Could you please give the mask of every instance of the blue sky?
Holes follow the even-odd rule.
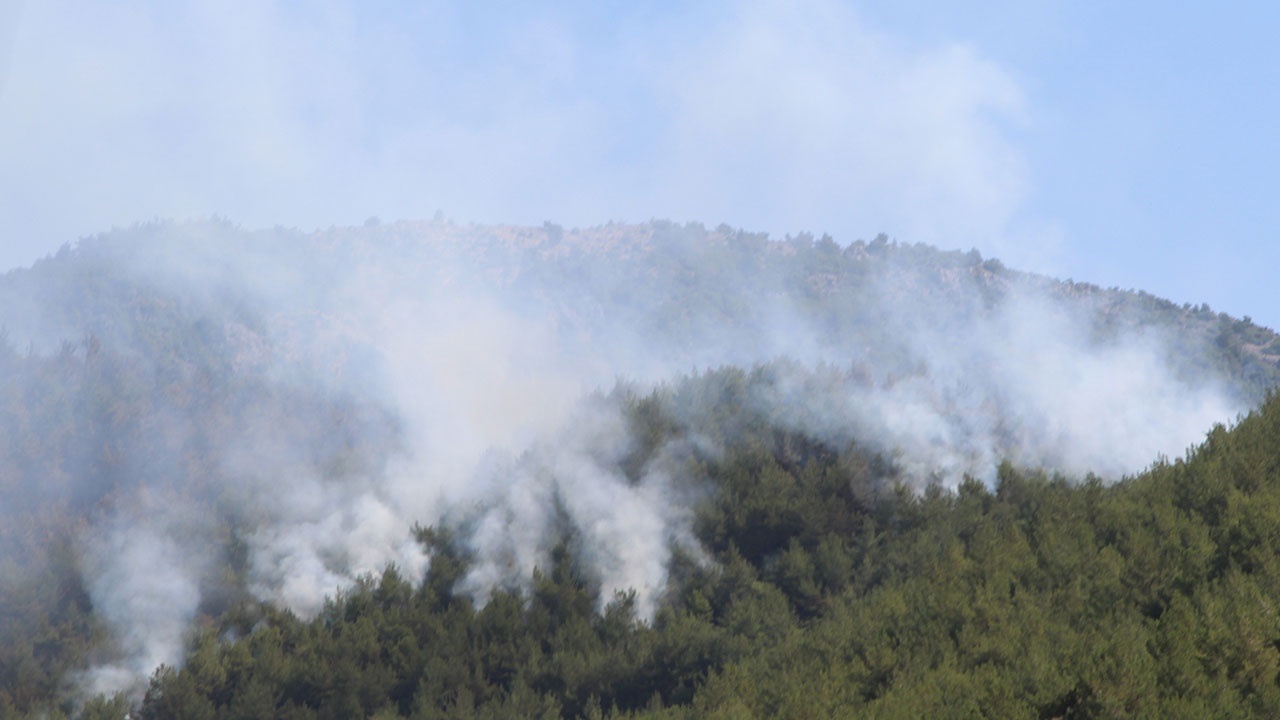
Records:
[[[782,2],[604,3],[141,1],[129,3],[0,0],[0,270],[25,265],[80,237],[154,218],[226,217],[246,227],[281,225],[303,228],[433,216],[438,211],[457,221],[578,225],[665,218],[783,233],[828,232],[842,243],[886,232],[899,240],[981,251],[1015,267],[1157,294],[1280,327],[1280,203],[1280,86],[1280,5],[1259,3],[1214,4],[1018,2]]]

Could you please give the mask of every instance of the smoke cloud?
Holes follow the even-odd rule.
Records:
[[[548,217],[579,225],[663,217],[726,221],[783,233],[822,219],[825,229],[848,238],[868,228],[894,228],[915,240],[956,245],[999,242],[1004,259],[1022,259],[1031,229],[1018,212],[1028,191],[1026,159],[1008,133],[1025,115],[1023,92],[1012,73],[968,44],[934,42],[919,47],[870,24],[843,3],[827,0],[728,3],[712,0],[663,9],[610,7],[609,12],[509,4],[500,14],[459,2],[358,7],[324,1],[304,6],[201,0],[87,8],[59,0],[0,8],[0,64],[11,54],[9,81],[0,88],[0,164],[25,170],[0,177],[0,269],[25,263],[67,240],[156,216],[186,218],[223,214],[254,226],[354,224],[373,214],[385,218],[424,217],[439,209],[462,220],[538,223]]]
[[[449,526],[474,557],[457,589],[481,602],[496,588],[527,587],[560,538],[569,537],[577,566],[599,589],[602,603],[633,590],[638,616],[651,618],[667,586],[672,552],[700,559],[691,511],[704,488],[694,459],[716,455],[715,443],[687,428],[664,440],[638,469],[627,465],[638,447],[618,396],[651,389],[693,371],[765,363],[769,378],[749,399],[764,418],[837,445],[854,440],[885,455],[893,471],[885,482],[953,487],[967,475],[992,484],[1000,461],[1115,479],[1182,450],[1247,406],[1237,396],[1188,370],[1187,338],[1168,336],[1164,327],[1119,324],[1104,295],[995,269],[979,257],[863,242],[845,246],[804,236],[779,242],[743,232],[659,223],[591,229],[464,227],[435,221],[303,234],[281,230],[251,233],[222,224],[154,225],[96,238],[0,283],[8,341],[37,360],[81,341],[84,388],[133,396],[135,404],[102,400],[117,435],[68,437],[85,462],[67,468],[64,495],[82,497],[95,513],[82,535],[82,572],[96,611],[118,641],[118,654],[88,674],[90,690],[138,690],[159,663],[179,664],[194,620],[218,611],[226,568],[240,573],[249,594],[311,616],[332,593],[392,563],[410,578],[422,578],[428,559],[409,531],[415,524]]]

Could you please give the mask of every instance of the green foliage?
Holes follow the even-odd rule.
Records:
[[[918,494],[893,486],[892,459],[769,422],[753,399],[781,374],[840,384],[872,381],[863,366],[798,373],[784,363],[698,372],[640,397],[618,389],[633,441],[620,469],[635,481],[673,438],[697,436],[719,449],[687,457],[696,534],[709,560],[677,552],[670,587],[652,620],[634,618],[634,597],[600,598],[574,565],[567,536],[523,592],[498,592],[478,606],[453,590],[468,568],[468,553],[446,527],[417,529],[433,560],[423,583],[389,568],[331,599],[317,617],[306,619],[249,601],[242,531],[254,518],[233,517],[223,496],[233,486],[208,448],[246,417],[315,454],[310,461],[335,482],[376,472],[401,439],[393,418],[356,400],[270,382],[250,369],[265,320],[224,297],[215,316],[191,299],[146,286],[110,269],[125,253],[126,238],[110,236],[0,284],[0,301],[22,296],[32,286],[54,288],[76,301],[56,303],[55,331],[81,339],[49,352],[18,352],[0,335],[0,626],[0,717],[164,718],[765,717],[1277,717],[1280,706],[1280,401],[1272,396],[1234,428],[1217,428],[1190,454],[1108,487],[1092,478],[1078,484],[1005,464],[994,488],[974,481]],[[560,228],[550,246],[532,249],[508,288],[535,308],[573,306],[566,333],[625,323],[697,360],[700,337],[763,322],[741,288],[786,298],[826,334],[859,349],[870,366],[888,367],[906,351],[868,310],[873,291],[931,296],[942,315],[957,288],[997,299],[1015,274],[994,260],[877,239],[844,247],[803,234],[779,243],[727,228],[653,223],[642,241],[590,252]],[[219,563],[182,668],[158,668],[143,698],[75,696],[76,673],[113,653],[78,573],[81,532],[90,519],[128,505],[142,479],[218,522]],[[1182,375],[1218,377],[1252,398],[1279,379],[1280,339],[1263,327],[1145,296],[1063,282],[1051,291],[1099,306],[1093,339],[1102,344],[1136,328],[1181,328],[1187,338],[1174,361]],[[474,264],[501,266],[511,251],[497,241],[466,246]],[[334,274],[359,242],[332,237]],[[656,307],[624,296],[638,287],[663,300]],[[415,271],[435,266],[429,254],[405,265]],[[239,249],[272,257],[238,234]],[[433,282],[410,272],[402,282]]]
[[[183,669],[158,669],[134,717],[411,717],[680,718],[703,717],[1270,717],[1280,713],[1280,578],[1280,462],[1280,399],[1273,398],[1230,430],[1218,429],[1192,454],[1110,487],[1092,479],[1079,484],[1003,466],[995,489],[969,480],[953,491],[854,493],[854,449],[837,452],[764,426],[742,432],[731,450],[707,465],[716,489],[700,507],[700,532],[715,558],[709,566],[678,559],[678,581],[651,622],[638,622],[626,594],[603,606],[575,571],[567,537],[527,593],[498,592],[480,608],[451,594],[467,558],[445,530],[419,529],[419,538],[434,549],[427,581],[415,587],[390,568],[336,597],[310,622],[267,608],[241,611],[257,619],[239,640],[225,640],[246,622],[233,613],[197,637]],[[711,398],[745,377],[728,370],[698,383],[636,404],[635,422],[672,428],[669,413],[696,390]],[[83,707],[84,717],[118,717],[124,699],[95,698]],[[722,415],[722,422],[751,428],[752,419]],[[3,696],[0,707],[13,716],[13,696]]]

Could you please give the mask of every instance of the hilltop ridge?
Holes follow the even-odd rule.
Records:
[[[1226,378],[1240,398],[1252,404],[1280,380],[1280,336],[1272,329],[1213,311],[1205,304],[1179,303],[1138,290],[1123,290],[1018,271],[975,251],[942,250],[921,244],[901,244],[883,235],[842,245],[830,237],[803,233],[778,239],[721,225],[715,228],[664,221],[566,229],[559,226],[464,225],[439,220],[377,223],[305,233],[284,229],[245,231],[225,222],[145,225],[86,239],[28,270],[12,270],[0,283],[0,295],[21,309],[13,295],[67,283],[57,278],[59,260],[85,274],[96,263],[108,265],[93,272],[129,276],[128,266],[167,266],[168,271],[188,272],[214,255],[239,256],[237,263],[258,275],[249,284],[271,282],[271,272],[295,295],[287,310],[332,311],[324,290],[350,282],[342,276],[355,268],[370,275],[363,280],[405,290],[437,282],[445,287],[479,279],[571,327],[584,324],[583,331],[599,332],[605,314],[632,313],[620,319],[652,328],[661,312],[672,312],[681,323],[759,324],[749,297],[756,295],[804,305],[827,323],[816,332],[867,334],[877,318],[856,317],[858,306],[900,304],[935,313],[957,302],[965,312],[974,296],[991,305],[1018,287],[1034,288],[1089,319],[1094,341],[1105,341],[1129,333],[1155,330],[1174,341],[1174,361],[1187,377]],[[113,326],[109,318],[90,319],[83,307],[75,318],[62,318],[61,339],[77,341],[89,326]],[[19,343],[50,333],[20,332],[27,324],[10,312],[3,319],[12,341]],[[222,259],[210,264],[232,275],[231,265]],[[235,286],[235,278],[221,277],[224,289]],[[916,308],[923,299],[944,307]]]

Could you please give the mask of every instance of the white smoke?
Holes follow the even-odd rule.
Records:
[[[547,280],[536,272],[612,233],[654,231],[606,229],[552,238],[552,230],[501,230],[511,236],[485,246],[487,229],[437,225],[393,225],[373,242],[344,243],[340,233],[246,239],[226,227],[161,227],[153,256],[120,248],[132,277],[193,303],[236,348],[232,366],[264,380],[263,401],[237,410],[201,440],[216,461],[217,488],[194,482],[179,461],[157,477],[148,477],[87,532],[84,574],[96,609],[119,638],[121,660],[90,672],[93,690],[139,689],[158,663],[177,664],[226,539],[188,511],[190,497],[210,500],[238,524],[249,592],[307,616],[320,610],[326,597],[391,563],[417,581],[428,561],[409,530],[415,525],[449,524],[473,558],[457,589],[483,603],[494,589],[528,586],[556,543],[569,536],[576,569],[608,600],[634,590],[637,615],[649,619],[662,600],[673,549],[699,559],[691,521],[698,483],[691,457],[717,451],[705,438],[675,435],[641,468],[625,468],[635,446],[622,406],[591,394],[629,377],[638,391],[696,368],[771,362],[772,379],[751,398],[766,419],[838,445],[852,440],[889,458],[899,482],[953,486],[967,475],[992,484],[1003,459],[1080,476],[1092,471],[1112,479],[1141,469],[1161,454],[1174,456],[1241,409],[1210,383],[1189,384],[1172,369],[1168,340],[1152,329],[1099,336],[1099,306],[1056,298],[1045,283],[1013,281],[990,292],[966,284],[982,266],[962,265],[948,293],[898,267],[877,267],[879,285],[857,297],[863,324],[845,336],[817,319],[801,295],[770,271],[727,270],[718,255],[734,237],[686,228],[683,243],[655,250],[647,239],[627,252],[653,254],[645,273],[659,275],[658,261],[687,263],[673,271],[688,299],[708,294],[735,308],[732,322],[668,297],[665,281],[619,275],[623,288],[572,270]],[[331,446],[347,432],[394,437],[375,462]],[[278,408],[291,394],[349,399],[351,408],[330,417],[303,402],[284,416]],[[157,421],[154,433],[184,434],[180,407],[171,422]],[[776,243],[755,259],[784,261],[794,250]],[[363,408],[384,408],[396,421],[384,431]]]
[[[624,459],[634,442],[618,407],[601,402],[587,403],[556,434],[527,451],[516,461],[487,466],[482,472],[496,478],[487,484],[488,494],[478,499],[481,511],[468,536],[476,560],[459,588],[482,603],[496,587],[527,587],[535,569],[548,567],[550,546],[558,540],[557,524],[562,518],[576,535],[577,559],[598,586],[602,604],[619,594],[635,591],[635,609],[640,617],[650,619],[666,587],[668,558],[673,546],[700,556],[691,529],[691,488],[678,486],[672,481],[688,451],[682,442],[665,447],[641,471],[639,478],[629,479],[623,471]]]
[[[96,611],[113,631],[119,646],[120,661],[88,670],[85,684],[91,693],[112,693],[126,689],[135,689],[161,665],[181,666],[187,637],[201,599],[201,580],[212,565],[208,546],[189,540],[208,531],[203,519],[192,517],[173,497],[163,500],[145,492],[134,509],[117,516],[93,534],[84,556],[84,571]]]
[[[1014,286],[987,312],[964,307],[943,322],[914,322],[929,309],[916,304],[884,310],[885,323],[900,323],[909,361],[896,368],[879,369],[861,383],[812,373],[809,366],[775,368],[775,381],[755,399],[772,420],[839,445],[852,439],[893,456],[902,480],[918,489],[934,483],[953,488],[968,476],[993,486],[998,466],[1004,459],[1028,467],[1041,467],[1077,478],[1093,473],[1112,480],[1143,469],[1159,457],[1179,456],[1215,424],[1231,421],[1242,409],[1213,379],[1205,378],[1193,385],[1179,378],[1169,363],[1172,344],[1156,330],[1138,330],[1103,342],[1092,338],[1091,313],[1053,300],[1042,287]]]

